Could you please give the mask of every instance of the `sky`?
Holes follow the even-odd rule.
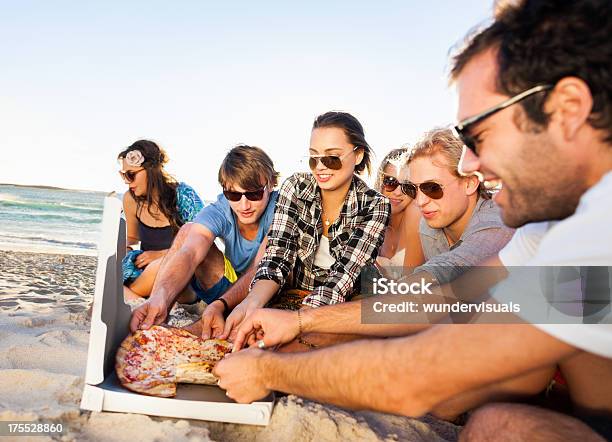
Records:
[[[166,1],[129,2],[25,1],[0,3],[0,183],[32,184],[101,191],[125,190],[117,172],[116,154],[140,138],[152,139],[165,148],[171,160],[166,168],[179,180],[191,184],[205,199],[213,199],[220,191],[216,171],[227,151],[237,143],[255,144],[268,152],[283,177],[307,167],[302,160],[307,154],[311,124],[316,116],[331,109],[353,113],[363,125],[377,164],[387,151],[415,141],[426,130],[455,121],[456,96],[447,79],[449,50],[463,39],[468,30],[489,18],[493,1],[360,1],[256,2]]]

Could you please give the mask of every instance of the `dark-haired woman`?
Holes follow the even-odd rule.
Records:
[[[355,117],[345,112],[328,112],[316,118],[312,127],[308,162],[312,173],[297,173],[286,179],[280,190],[273,221],[268,235],[267,246],[252,283],[250,293],[241,304],[236,307],[228,319],[227,329],[240,323],[247,314],[267,304],[272,307],[296,310],[305,307],[316,307],[344,302],[353,296],[361,270],[366,266],[374,264],[378,250],[383,242],[385,229],[390,218],[390,205],[384,197],[369,187],[357,175],[371,168],[371,148],[365,139],[363,127]]]
[[[149,296],[161,261],[180,227],[194,218],[204,205],[193,188],[184,183],[180,183],[165,172],[164,167],[168,160],[165,151],[152,141],[140,139],[117,155],[121,166],[120,174],[130,191],[124,194],[123,205],[127,226],[127,240],[128,252],[123,262],[124,295],[126,299],[132,299]],[[140,250],[130,249],[140,241]]]

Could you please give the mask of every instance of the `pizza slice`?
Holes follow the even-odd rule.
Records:
[[[194,362],[179,364],[176,367],[176,377],[177,383],[189,383],[211,385],[216,384],[217,378],[212,374],[212,370],[214,367],[214,362],[199,361],[198,362]]]
[[[232,345],[227,341],[216,339],[204,340],[184,330],[159,326],[154,326],[147,330],[140,330],[125,339],[118,350],[116,357],[116,373],[122,385],[130,390],[144,394],[162,397],[172,397],[176,395],[176,383],[193,383],[215,385],[217,380],[212,371],[217,361],[223,358],[225,354],[231,351]]]

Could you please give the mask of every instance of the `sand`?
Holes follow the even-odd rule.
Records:
[[[93,413],[80,410],[79,405],[82,392],[89,336],[89,311],[93,293],[96,261],[94,257],[69,255],[38,254],[0,251],[0,421],[16,420],[62,423],[66,431],[54,440],[77,441],[210,441],[342,441],[351,440],[452,441],[457,439],[459,427],[429,417],[414,419],[373,412],[357,412],[320,404],[293,396],[281,397],[277,402],[269,425],[264,427],[153,417],[141,415],[116,413]],[[173,316],[176,325],[190,321],[190,312],[177,311]],[[37,437],[30,440],[53,440],[46,437]],[[14,439],[23,442],[31,438],[19,437]]]

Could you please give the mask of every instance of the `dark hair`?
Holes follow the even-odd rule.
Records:
[[[512,96],[538,84],[555,84],[564,77],[573,76],[580,78],[588,85],[593,98],[593,106],[588,120],[592,127],[606,131],[605,143],[612,143],[612,3],[608,0],[527,0],[520,2],[499,2],[495,12],[495,20],[483,30],[478,31],[467,37],[466,44],[452,59],[451,80],[456,79],[466,65],[473,57],[490,48],[497,50],[498,71],[496,85],[497,91],[505,95]],[[548,124],[549,116],[542,108],[549,94],[541,93],[520,102],[528,117],[537,126],[544,127]]]
[[[350,114],[345,112],[331,111],[318,116],[314,121],[312,129],[331,127],[342,129],[347,137],[350,143],[357,147],[363,149],[363,158],[361,162],[355,166],[355,173],[361,174],[366,168],[369,175],[371,171],[371,162],[372,150],[365,138],[364,130],[361,124],[355,117]]]
[[[279,173],[275,171],[273,163],[271,159],[261,148],[242,144],[236,146],[230,150],[224,159],[220,167],[218,175],[218,181],[225,190],[231,185],[235,184],[241,187],[246,191],[259,189],[266,184],[271,191],[277,185]]]
[[[179,230],[183,223],[178,212],[176,189],[178,184],[174,178],[165,172],[163,168],[168,160],[167,153],[154,142],[149,140],[138,140],[118,154],[118,160],[124,159],[129,152],[136,150],[140,151],[144,158],[142,167],[147,170],[147,188],[146,195],[142,196],[136,196],[132,191],[131,194],[137,204],[137,210],[136,212],[139,216],[145,204],[150,215],[155,218],[152,208],[157,205],[158,209],[169,221],[172,228],[175,233]],[[153,200],[157,195],[157,201]]]

